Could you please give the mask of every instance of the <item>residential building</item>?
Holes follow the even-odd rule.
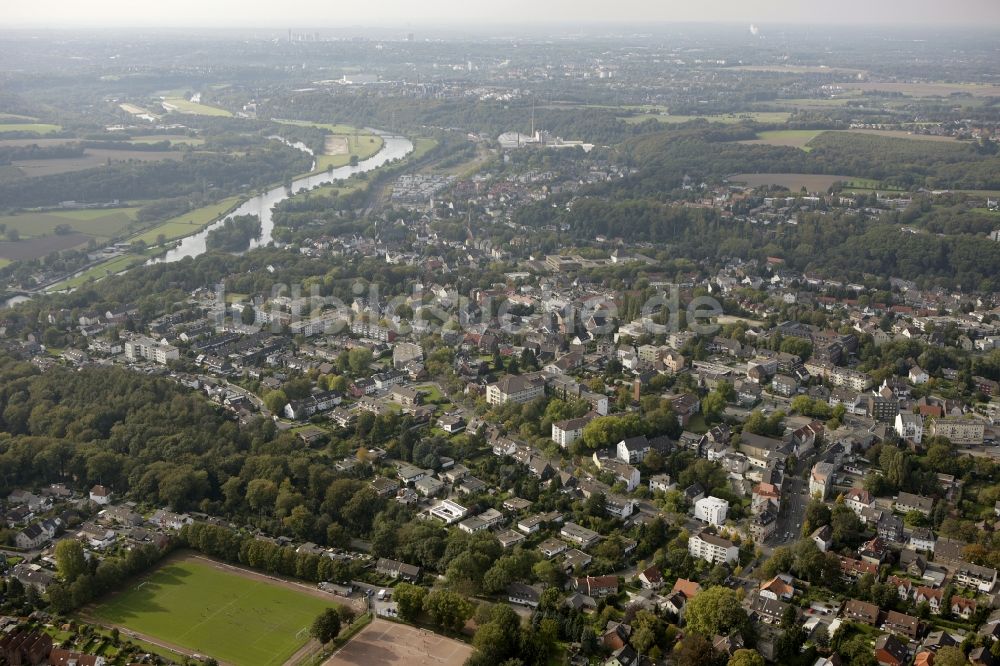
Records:
[[[636,464],[641,463],[650,450],[650,444],[646,436],[643,435],[622,440],[617,444],[616,451],[618,459],[630,464]]]
[[[172,345],[143,336],[135,336],[125,341],[124,346],[126,360],[133,362],[141,360],[148,360],[165,366],[168,362],[179,358],[179,350]]]
[[[584,427],[590,422],[591,418],[587,416],[565,420],[552,423],[551,439],[561,447],[566,448],[582,437]]]
[[[924,497],[904,492],[900,492],[893,503],[893,510],[904,514],[913,511],[918,511],[924,515],[929,517],[933,507],[934,501],[932,498]]]
[[[920,632],[920,625],[919,620],[915,617],[894,611],[889,611],[886,615],[885,619],[882,625],[882,630],[905,636],[911,640],[915,640],[918,636]]]
[[[598,533],[572,522],[567,522],[562,527],[560,531],[560,536],[585,549],[593,545],[599,541],[601,537]]]
[[[982,446],[985,433],[985,425],[983,421],[960,418],[940,418],[931,420],[930,434],[934,436],[945,437],[953,444],[957,446]]]
[[[727,514],[729,506],[728,501],[714,496],[710,496],[699,500],[695,503],[694,517],[713,526],[719,526],[725,524]]]
[[[906,661],[908,656],[908,652],[905,644],[891,634],[883,634],[876,639],[874,646],[874,654],[879,666],[902,666]]]
[[[602,576],[594,577],[588,576],[574,579],[573,584],[574,589],[582,594],[596,598],[605,596],[618,593],[618,580],[617,576]]]
[[[387,558],[379,558],[376,564],[376,571],[381,575],[388,576],[394,579],[399,579],[411,582],[417,581],[420,576],[420,567]]]
[[[923,422],[922,418],[919,414],[907,413],[898,413],[895,418],[895,430],[898,436],[902,439],[911,441],[917,444],[921,444],[923,429]]]
[[[956,568],[954,574],[954,583],[970,589],[976,589],[984,593],[990,593],[996,583],[997,577],[997,571],[991,568],[965,562],[961,562]]]
[[[821,500],[825,500],[835,480],[835,467],[831,462],[822,461],[815,464],[811,471],[809,483],[809,492],[811,496],[819,498]]]
[[[522,375],[507,375],[497,382],[487,386],[486,397],[488,405],[500,405],[512,402],[521,404],[529,402],[544,395],[545,385],[545,380],[539,373]]]
[[[733,563],[738,561],[738,547],[727,539],[723,538],[711,533],[703,531],[690,537],[688,544],[689,553],[693,556],[707,561],[711,563]]]

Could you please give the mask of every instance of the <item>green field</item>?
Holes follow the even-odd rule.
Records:
[[[141,240],[148,245],[158,244],[159,236],[163,235],[166,241],[175,240],[196,233],[228,211],[238,203],[240,198],[234,196],[212,204],[169,219],[142,233],[129,239],[132,243]]]
[[[45,123],[33,123],[11,122],[0,123],[0,134],[19,132],[31,132],[39,134],[47,134],[61,131],[62,127],[58,125]]]
[[[129,139],[129,143],[138,144],[147,144],[158,143],[164,141],[168,141],[173,145],[186,145],[199,146],[205,144],[205,139],[198,137],[192,137],[181,135],[150,135],[148,136],[140,136]]]
[[[326,130],[332,134],[341,135],[353,134],[362,131],[350,125],[340,124],[323,123],[315,122],[294,120],[278,119],[273,119],[273,122],[281,124],[301,126],[311,127],[315,127]]]
[[[128,588],[97,605],[91,614],[100,621],[125,627],[157,639],[233,664],[244,666],[276,666],[282,664],[309,640],[308,628],[315,617],[326,608],[336,606],[319,598],[284,586],[223,571],[206,563],[187,561],[168,564],[137,582],[129,582]]]
[[[224,109],[190,101],[182,97],[168,97],[163,100],[164,108],[169,111],[173,111],[184,114],[227,117],[232,117],[232,113]]]
[[[17,229],[22,238],[35,237],[54,234],[56,226],[67,225],[75,231],[97,238],[109,239],[124,233],[135,219],[137,207],[125,208],[58,211],[52,211],[0,216],[0,224],[5,225],[7,229]]]
[[[134,243],[140,240],[151,246],[157,245],[162,234],[165,241],[175,240],[196,233],[217,219],[239,203],[240,197],[230,197],[220,202],[196,209],[185,214],[167,220],[127,240]],[[109,259],[96,265],[79,275],[49,286],[46,291],[53,292],[76,288],[92,281],[125,271],[146,261],[149,257],[145,255],[128,254]]]
[[[324,154],[316,157],[316,172],[321,172],[331,168],[336,168],[348,165],[352,157],[356,157],[360,161],[370,158],[378,152],[384,146],[384,140],[380,136],[369,134],[361,133],[359,134],[340,134],[327,137],[331,140],[339,140],[346,143],[346,152],[341,152],[337,154]]]

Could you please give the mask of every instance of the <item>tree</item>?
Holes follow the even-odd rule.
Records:
[[[403,582],[398,584],[393,591],[393,599],[396,603],[400,616],[409,621],[414,621],[419,615],[422,609],[427,590],[422,587],[408,583]]]
[[[967,666],[968,662],[966,656],[960,648],[955,646],[947,646],[939,649],[935,657],[934,662],[935,666]]]
[[[735,591],[726,587],[716,586],[703,591],[688,603],[685,613],[686,622],[689,629],[704,636],[727,635],[736,630],[744,635],[749,627],[748,618]]]
[[[349,351],[348,358],[348,366],[355,375],[360,375],[368,371],[370,365],[372,360],[372,354],[371,350],[365,347],[357,347]]]
[[[501,663],[506,659],[516,656],[519,650],[520,636],[520,619],[510,606],[506,604],[497,604],[490,609],[489,620],[478,628],[473,640],[473,644],[481,658],[488,658],[488,663]]]
[[[316,617],[310,629],[310,635],[322,643],[325,644],[331,641],[340,633],[341,627],[341,617],[335,608],[327,608]]]
[[[437,590],[427,594],[424,600],[423,607],[434,623],[440,627],[454,631],[460,630],[468,618],[472,616],[473,608],[469,601],[457,593],[445,590]]]
[[[74,539],[65,539],[58,542],[55,549],[55,556],[58,570],[63,579],[67,584],[71,584],[81,575],[89,570],[82,543]]]
[[[762,656],[758,651],[751,649],[739,649],[731,656],[727,663],[727,666],[764,666],[765,662]]]
[[[288,399],[284,391],[278,388],[277,390],[271,391],[264,396],[264,403],[268,410],[273,414],[279,415],[283,412],[284,408],[288,403]]]
[[[713,666],[719,662],[719,656],[709,640],[698,634],[687,634],[684,638],[676,652],[676,663],[680,666]]]

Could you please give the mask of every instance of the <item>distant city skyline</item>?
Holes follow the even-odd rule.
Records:
[[[272,3],[249,3],[237,0],[174,0],[168,3],[136,3],[131,0],[37,0],[31,3],[13,3],[5,9],[4,27],[235,27],[324,29],[357,27],[475,26],[480,29],[560,22],[622,24],[644,24],[670,22],[819,23],[966,25],[1000,28],[1000,3],[996,0],[842,0],[826,3],[797,0],[708,0],[703,2],[636,0],[546,0],[542,2],[511,0],[501,3],[482,3],[453,0],[376,0],[365,3],[338,3],[316,0],[301,0],[289,6]]]

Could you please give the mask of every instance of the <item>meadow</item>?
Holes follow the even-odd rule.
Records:
[[[25,122],[0,122],[0,134],[20,132],[30,132],[38,134],[47,134],[61,131],[62,127],[57,124]]]
[[[279,666],[309,641],[308,628],[315,617],[325,609],[337,605],[304,589],[298,590],[291,585],[204,560],[187,559],[169,563],[150,574],[129,583],[127,588],[91,608],[87,615],[103,623],[124,628],[151,638],[229,663],[244,666]]]
[[[168,111],[173,111],[184,114],[224,117],[232,117],[232,113],[224,109],[190,101],[182,97],[166,97],[162,102],[164,109]]]
[[[37,212],[0,216],[0,222],[7,230],[16,229],[22,238],[36,237],[54,234],[56,227],[66,225],[75,231],[97,238],[110,239],[118,236],[126,231],[135,218],[138,207],[123,208]]]

